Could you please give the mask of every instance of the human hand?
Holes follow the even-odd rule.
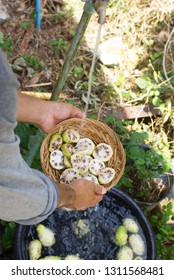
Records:
[[[59,194],[59,198],[58,207],[65,207],[76,210],[86,210],[87,208],[95,206],[98,203],[103,199],[103,195],[107,192],[105,188],[102,186],[98,184],[92,183],[91,181],[83,179],[74,180],[74,181],[68,185],[60,184],[58,186]]]
[[[39,125],[42,130],[47,133],[53,128],[60,122],[67,119],[74,118],[82,118],[85,116],[84,115],[81,110],[70,104],[65,103],[61,103],[50,101],[45,101],[45,104],[44,102],[41,118]]]

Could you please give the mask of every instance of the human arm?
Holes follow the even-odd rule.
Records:
[[[46,132],[55,127],[56,124],[65,119],[73,117],[83,117],[83,113],[77,108],[69,104],[47,101],[40,100],[36,98],[22,94],[18,94],[18,106],[17,117],[18,121],[32,122],[38,125]],[[107,191],[104,188],[97,184],[92,183],[86,180],[78,180],[69,185],[57,184],[59,195],[58,207],[65,206],[74,209],[82,210],[88,207],[93,206],[97,203],[103,198],[103,194]]]
[[[81,110],[70,104],[59,102],[41,100],[34,97],[19,93],[18,94],[18,98],[17,117],[17,121],[22,122],[30,122],[38,125],[44,132],[48,133],[51,129],[55,127],[55,125],[62,121],[66,119],[73,118],[83,118],[83,114]]]
[[[17,104],[16,91],[19,86],[19,84],[13,74],[10,66],[7,61],[5,54],[0,49],[0,154],[1,158],[0,163],[0,218],[7,221],[14,221],[25,224],[30,224],[42,221],[53,212],[57,205],[58,197],[59,196],[58,192],[57,185],[46,176],[40,172],[29,167],[22,158],[19,145],[20,143],[19,138],[15,135],[14,130],[16,126],[16,116]]]
[[[0,165],[0,218],[7,221],[15,221],[22,224],[33,224],[41,222],[49,216],[57,207],[66,206],[75,209],[81,209],[93,206],[102,199],[104,188],[98,185],[96,190],[96,185],[84,180],[79,180],[80,182],[73,183],[68,186],[58,185],[51,180],[45,175],[39,171],[30,168],[23,159],[20,153],[19,143],[19,138],[13,133],[16,126],[16,116],[17,104],[16,91],[19,85],[15,77],[12,72],[10,67],[4,54],[0,50],[0,154],[1,158]]]

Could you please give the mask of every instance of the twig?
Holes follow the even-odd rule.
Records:
[[[46,83],[36,84],[30,85],[26,85],[25,88],[36,87],[45,86],[52,85],[52,83],[50,82]]]
[[[97,121],[98,120],[100,120],[101,115],[103,107],[104,107],[105,103],[105,101],[100,107],[98,113]]]

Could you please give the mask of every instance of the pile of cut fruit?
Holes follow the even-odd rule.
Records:
[[[140,227],[137,221],[131,217],[128,217],[123,220],[123,224],[120,225],[117,229],[115,235],[116,243],[119,248],[117,255],[117,259],[120,260],[141,260],[146,259],[146,244],[142,229]]]
[[[113,150],[111,146],[105,143],[100,143],[96,145],[91,139],[87,138],[81,138],[79,133],[74,129],[70,128],[61,133],[56,133],[51,137],[49,145],[50,159],[50,164],[53,168],[58,170],[61,174],[60,175],[60,182],[63,183],[68,184],[77,179],[85,179],[103,185],[110,183],[115,177],[115,170],[111,167],[108,166],[108,162],[113,155]]]

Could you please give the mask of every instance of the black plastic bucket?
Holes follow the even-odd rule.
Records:
[[[41,223],[52,229],[56,237],[56,244],[51,248],[45,248],[42,252],[42,257],[49,255],[58,255],[63,258],[67,255],[78,254],[81,259],[105,259],[107,260],[116,259],[116,255],[118,249],[114,242],[116,228],[121,224],[124,217],[132,215],[137,220],[145,238],[146,246],[146,260],[156,260],[156,249],[154,235],[148,220],[136,202],[129,196],[123,192],[115,188],[111,189],[113,190],[108,191],[104,198],[96,207],[90,208],[85,211],[67,211],[63,209],[57,209],[44,221]],[[33,238],[37,238],[36,225],[26,226],[18,225],[16,231],[14,243],[14,254],[16,259],[24,260],[29,259],[28,248],[29,243]],[[74,232],[74,226],[80,218],[81,219],[89,222],[90,230],[84,236],[79,238]]]

